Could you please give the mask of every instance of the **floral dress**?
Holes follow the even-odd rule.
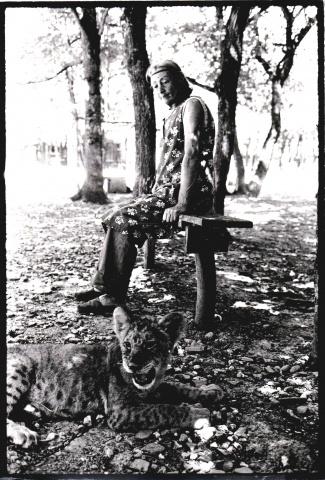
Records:
[[[132,237],[136,245],[141,246],[148,237],[163,238],[168,238],[176,231],[176,226],[162,222],[163,213],[165,209],[176,205],[181,182],[181,166],[184,155],[184,139],[183,114],[186,103],[195,98],[201,103],[204,113],[204,120],[200,133],[200,164],[197,178],[192,190],[188,213],[203,214],[210,210],[212,203],[212,169],[213,149],[215,133],[213,118],[206,105],[200,97],[190,97],[173,109],[168,118],[164,120],[161,156],[157,171],[156,181],[151,194],[139,197],[116,211],[111,210],[102,217],[103,229],[112,228],[123,234]]]

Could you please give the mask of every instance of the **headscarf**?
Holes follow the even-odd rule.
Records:
[[[185,99],[189,96],[192,91],[188,82],[184,74],[178,64],[171,60],[166,60],[160,63],[150,65],[146,73],[146,80],[150,83],[152,76],[158,73],[165,71],[172,73],[172,74],[178,82],[179,87],[182,92],[182,97],[183,95]]]
[[[183,77],[184,75],[181,69],[178,64],[171,60],[166,60],[160,63],[150,65],[148,69],[147,68],[146,77],[147,81],[151,80],[152,75],[159,73],[163,71],[168,71],[173,72],[179,75],[180,73]]]

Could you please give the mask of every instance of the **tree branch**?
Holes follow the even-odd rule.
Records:
[[[33,84],[47,82],[45,81],[49,81],[57,77],[62,73],[74,66],[76,66],[82,63],[82,61],[80,60],[76,60],[66,64],[55,74],[49,77],[45,77],[44,79],[39,80],[29,81],[25,83],[21,84],[24,85]]]
[[[77,11],[77,7],[70,7],[77,20],[81,27],[81,19]]]
[[[313,18],[309,18],[307,25],[301,29],[299,33],[295,35],[294,40],[293,38],[294,47],[297,48],[297,47],[306,35],[313,25],[315,23],[316,19],[314,16]]]
[[[285,18],[286,22],[286,43],[287,49],[290,49],[292,45],[292,32],[293,20],[293,16],[292,12],[290,12],[287,6],[282,6],[281,9]]]
[[[291,14],[287,6],[282,6],[281,9],[286,20],[290,19],[288,20],[290,20],[291,16]]]
[[[310,18],[306,26],[302,28],[298,34],[294,38],[290,40],[290,44],[287,44],[286,51],[284,56],[277,66],[275,75],[280,81],[282,86],[288,77],[293,64],[294,55],[298,46],[303,39],[306,35],[314,23],[316,18]]]
[[[296,14],[295,16],[294,14],[294,20],[304,11],[305,7],[301,7],[301,8]]]
[[[70,46],[74,43],[81,39],[81,37],[79,34],[78,36],[71,40],[68,38],[67,41],[69,46]]]
[[[262,13],[270,6],[266,5],[262,7],[260,7],[259,11],[250,17],[248,18],[247,23],[248,24],[258,19],[261,14]]]
[[[272,79],[273,75],[270,64],[259,54],[256,54],[255,58],[260,62],[268,76]]]
[[[102,35],[105,25],[106,20],[108,15],[109,9],[110,8],[106,8],[105,10],[102,18],[98,29],[100,37]]]
[[[214,88],[200,83],[198,82],[194,79],[190,77],[186,77],[187,80],[191,83],[195,85],[205,89],[214,93],[216,93],[215,92]]]
[[[222,28],[224,27],[223,12],[223,7],[221,6],[217,6],[215,7],[216,11],[217,23],[217,28],[221,27]]]
[[[255,33],[257,40],[256,46],[255,49],[255,57],[258,62],[262,65],[269,78],[272,80],[274,74],[272,71],[270,63],[262,57],[261,50],[262,52],[261,41],[260,43],[259,32],[257,23],[256,21],[253,25],[253,29]],[[264,11],[267,7],[263,8]]]
[[[102,123],[113,124],[134,125],[134,122],[130,121],[108,121],[102,120]],[[82,118],[81,116],[80,118]]]

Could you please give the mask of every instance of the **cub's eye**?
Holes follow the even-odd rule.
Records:
[[[130,353],[131,351],[131,346],[130,341],[129,343],[128,341],[124,343],[124,349],[126,353]]]

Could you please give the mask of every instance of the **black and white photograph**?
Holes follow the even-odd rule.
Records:
[[[324,461],[319,451],[319,405],[321,290],[324,278],[319,238],[324,238],[324,168],[321,112],[323,57],[319,47],[323,34],[323,7],[321,2],[146,2],[79,2],[11,2],[4,7],[5,111],[6,147],[5,176],[6,240],[7,476],[14,478],[104,478],[113,474],[235,475],[248,477],[270,474],[319,474]]]

